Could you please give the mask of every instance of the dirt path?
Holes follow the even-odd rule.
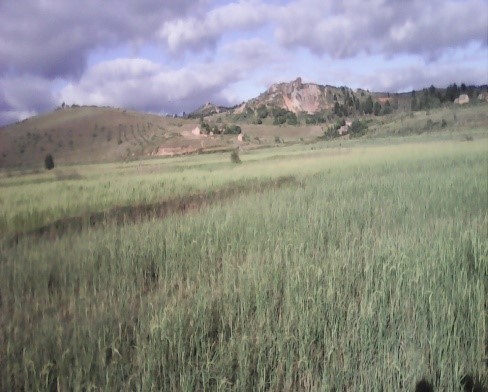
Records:
[[[285,186],[298,183],[294,176],[285,176],[276,179],[254,183],[235,184],[216,190],[187,195],[148,204],[138,205],[116,206],[104,211],[91,213],[80,216],[61,218],[36,229],[14,234],[7,242],[11,245],[15,245],[24,238],[47,239],[53,240],[60,237],[69,232],[79,232],[87,228],[95,228],[110,224],[122,225],[136,223],[155,218],[162,219],[170,215],[177,213],[183,214],[245,194],[260,193],[270,189],[276,189]]]

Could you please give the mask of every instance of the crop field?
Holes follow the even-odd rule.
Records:
[[[458,134],[442,137],[421,134],[408,138],[324,142],[240,152],[241,164],[232,164],[228,153],[147,160],[138,162],[59,167],[48,173],[2,173],[0,185],[0,390],[33,390],[296,391],[413,391],[417,381],[425,377],[441,391],[461,391],[459,380],[466,372],[487,381],[488,341],[488,133],[480,131],[469,140]],[[91,227],[89,223],[65,230],[52,222],[104,212],[106,224]],[[143,215],[144,206],[154,206],[171,199],[164,214]],[[51,226],[50,236],[31,236],[37,228]],[[123,205],[127,219],[116,219]]]

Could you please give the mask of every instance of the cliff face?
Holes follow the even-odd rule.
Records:
[[[311,114],[324,110],[330,109],[334,107],[334,95],[340,103],[342,100],[343,91],[339,88],[328,86],[323,86],[311,83],[302,83],[302,78],[298,78],[294,81],[289,83],[281,83],[272,85],[269,89],[258,97],[248,102],[249,107],[255,108],[261,105],[283,108],[295,113],[304,112]]]

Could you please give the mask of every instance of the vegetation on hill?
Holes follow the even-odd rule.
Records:
[[[226,150],[231,151],[236,135],[243,133],[245,142],[250,148],[276,144],[275,139],[281,142],[302,141],[310,142],[318,137],[334,138],[348,133],[352,136],[373,136],[379,133],[400,134],[449,130],[459,127],[466,129],[472,125],[475,129],[486,124],[487,86],[470,86],[453,84],[442,90],[433,86],[426,89],[399,94],[375,92],[338,87],[304,84],[298,81],[273,86],[258,97],[228,110],[211,104],[206,104],[195,119],[195,113],[179,118],[152,115],[111,108],[83,107],[61,107],[53,113],[35,117],[0,129],[0,168],[10,168],[41,169],[44,157],[49,153],[56,157],[57,164],[136,160],[159,154],[176,154]],[[356,119],[362,124],[361,131],[356,129],[337,132],[347,122],[347,129]],[[469,98],[469,104],[461,106],[453,103],[453,97],[457,98],[463,93]],[[197,125],[207,139],[201,140],[197,137],[188,137]]]

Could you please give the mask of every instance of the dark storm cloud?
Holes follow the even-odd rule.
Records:
[[[191,0],[128,0],[121,2],[117,0],[86,0],[82,2],[61,0],[14,0],[0,1],[0,74],[34,74],[49,78],[79,76],[84,69],[88,55],[92,50],[129,42],[137,44],[154,38],[155,33],[165,21],[178,15],[185,15],[189,8],[198,9],[200,2]]]
[[[55,104],[54,98],[50,89],[51,85],[48,80],[34,76],[24,76],[22,77],[0,78],[0,126],[35,114],[39,112],[43,112],[54,108]]]
[[[9,106],[17,108],[21,110],[32,110],[41,111],[51,109],[53,105],[52,94],[50,88],[50,82],[44,79],[37,77],[23,77],[19,77],[0,79],[0,95],[4,99],[1,100]]]

